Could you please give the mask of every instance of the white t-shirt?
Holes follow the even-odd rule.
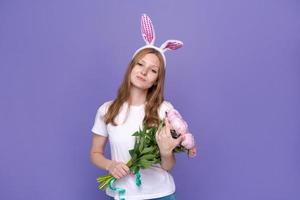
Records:
[[[144,110],[145,106],[144,104],[137,106],[129,105],[125,103],[121,106],[120,111],[115,120],[118,126],[114,126],[110,123],[106,125],[102,118],[104,116],[112,102],[113,101],[107,101],[98,108],[94,124],[91,130],[94,134],[109,137],[110,148],[111,152],[112,160],[127,163],[131,158],[129,150],[134,149],[135,137],[131,135],[143,126],[143,119],[145,114]],[[165,170],[161,168],[160,164],[157,164],[147,169],[140,169],[141,179],[142,184],[138,187],[135,183],[135,176],[129,175],[121,178],[114,183],[114,187],[125,189],[126,193],[122,196],[129,200],[140,200],[157,198],[169,195],[175,192],[175,184],[172,175]],[[159,115],[160,119],[163,119],[166,111],[173,108],[172,104],[166,101],[164,101],[159,108]],[[118,196],[115,192],[108,188],[107,187],[106,192],[107,195],[117,198]],[[127,120],[123,123],[125,119],[128,106],[129,106],[129,114],[128,112]]]

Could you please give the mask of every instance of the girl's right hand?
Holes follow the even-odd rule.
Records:
[[[110,165],[109,165],[107,169],[111,175],[117,179],[119,179],[130,174],[131,173],[130,170],[126,164],[121,162],[113,161],[112,161]]]

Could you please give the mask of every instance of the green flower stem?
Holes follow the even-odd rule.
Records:
[[[133,164],[132,159],[130,159],[127,163],[126,165],[130,168],[131,168]]]
[[[101,176],[100,175],[97,179],[97,182],[100,183],[99,187],[97,188],[101,189],[105,189],[109,186],[109,182],[112,180],[113,180],[114,177],[110,174],[107,175]],[[132,159],[130,159],[127,163],[126,165],[130,168],[132,168],[133,164]]]

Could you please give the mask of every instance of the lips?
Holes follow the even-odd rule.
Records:
[[[137,76],[138,79],[143,81],[147,81],[145,79],[139,76]]]

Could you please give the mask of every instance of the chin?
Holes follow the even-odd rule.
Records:
[[[148,90],[149,88],[150,87],[137,83],[133,83],[132,81],[132,86],[138,88],[142,90]]]

